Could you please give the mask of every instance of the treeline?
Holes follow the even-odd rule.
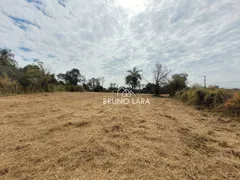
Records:
[[[154,81],[153,82],[149,82],[145,85],[140,83],[143,79],[144,81],[142,74],[141,75],[142,70],[138,70],[135,66],[132,70],[128,70],[127,73],[128,73],[126,77],[125,76],[125,81],[126,85],[130,86],[133,91],[135,92],[153,94],[156,96],[160,96],[160,94],[169,94],[173,96],[177,91],[187,88],[187,80],[188,74],[184,73],[175,74],[170,77],[169,77],[171,70],[158,63],[157,63],[152,73],[153,73],[153,77]],[[112,86],[110,85],[111,89],[115,89],[116,91],[117,87],[116,89],[113,83]]]
[[[20,93],[41,92],[64,91],[78,92],[79,91],[108,92],[116,92],[119,87],[116,83],[110,83],[110,85],[107,89],[103,87],[104,83],[104,77],[98,78],[91,78],[87,80],[85,76],[81,74],[79,70],[75,68],[64,73],[56,74],[58,75],[52,74],[45,69],[43,64],[40,60],[35,60],[34,63],[27,65],[24,67],[19,67],[15,59],[14,58],[14,54],[8,49],[2,49],[0,52],[0,93]],[[170,79],[168,76],[170,72],[166,67],[164,67],[160,64],[156,64],[153,74],[154,78],[154,82],[149,82],[146,84],[142,84],[143,77],[141,73],[142,71],[134,67],[132,70],[128,70],[125,79],[125,83],[127,87],[132,89],[135,93],[146,93],[158,95],[161,94],[175,94],[176,91],[181,90],[187,87],[187,79],[188,75],[186,73],[174,74]]]
[[[150,83],[146,84],[146,86],[140,91],[143,93],[148,93],[156,95],[163,94],[169,94],[172,96],[174,96],[175,93],[180,90],[187,88],[187,79],[188,75],[185,73],[181,73],[179,74],[175,74],[170,77],[166,82],[161,85],[160,85],[157,83]]]
[[[64,91],[97,91],[95,92],[103,91],[107,91],[103,87],[104,78],[92,78],[87,81],[84,75],[82,75],[78,69],[73,69],[65,73],[61,73],[57,75],[49,73],[44,67],[43,63],[37,59],[33,64],[26,65],[25,67],[19,67],[15,59],[14,58],[14,54],[8,49],[1,49],[0,52],[0,93],[20,93],[41,92]]]

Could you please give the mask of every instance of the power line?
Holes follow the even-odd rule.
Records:
[[[151,83],[143,77],[141,78],[146,81],[147,83]]]

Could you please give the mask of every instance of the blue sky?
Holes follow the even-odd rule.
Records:
[[[127,70],[135,66],[143,70],[143,75],[146,80],[142,81],[143,85],[152,81],[152,73],[155,63],[159,62],[171,69],[173,73],[188,72],[191,83],[203,83],[201,76],[206,75],[208,84],[215,84],[225,87],[240,87],[240,83],[228,81],[240,81],[240,0],[235,0],[9,0],[5,1],[1,0],[0,7],[0,46],[12,49],[21,67],[36,59],[40,59],[51,73],[59,73],[77,67],[87,78],[96,77],[105,77],[105,87],[112,81],[124,86],[124,77]]]

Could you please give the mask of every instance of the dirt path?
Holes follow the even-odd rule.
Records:
[[[151,105],[103,105],[102,98],[115,97],[115,94],[91,93],[54,93],[50,94],[42,94],[0,97],[0,179],[170,179],[240,179],[240,124],[234,121],[188,107],[177,101],[165,98],[153,98],[149,96],[142,97],[149,98]]]

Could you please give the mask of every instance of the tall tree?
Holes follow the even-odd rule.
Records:
[[[175,94],[175,92],[183,89],[187,87],[187,80],[188,74],[184,73],[179,73],[181,74],[175,74],[172,76],[172,80],[170,82],[169,86],[170,94],[173,95]]]
[[[49,88],[48,87],[51,82],[54,81],[54,75],[52,75],[48,72],[47,71],[44,67],[43,64],[43,62],[39,60],[35,60],[34,62],[36,62],[39,67],[39,82],[41,85],[44,91],[48,92],[49,90]]]
[[[113,91],[117,91],[117,84],[115,83],[110,83],[110,85],[108,89],[108,91],[113,92]]]
[[[90,90],[92,91],[99,92],[103,91],[103,87],[101,85],[101,78],[92,78],[88,80],[88,84],[87,84]]]
[[[128,73],[126,77],[125,76],[125,81],[127,85],[130,85],[132,89],[135,89],[142,79],[142,75],[139,73],[143,71],[141,70],[137,70],[136,66],[135,68],[134,66],[133,70],[128,70],[127,73]]]
[[[14,59],[14,54],[10,51],[12,50],[6,49],[1,49],[0,52],[0,65],[2,66],[6,66],[13,65],[13,66],[17,65],[17,63]]]
[[[36,90],[36,86],[40,84],[41,72],[41,70],[39,66],[37,65],[31,64],[33,65],[28,65],[23,68],[23,75],[20,79],[19,82],[23,87],[25,92],[27,91],[27,87],[30,87],[32,92],[34,92]]]
[[[187,80],[188,74],[184,73],[179,73],[181,74],[174,74],[172,77],[172,83],[174,87],[174,90],[181,90],[187,87]]]
[[[77,85],[81,80],[81,75],[79,70],[74,68],[74,69],[71,70],[66,72],[66,76],[65,78],[66,82],[67,82],[72,85]]]
[[[66,74],[61,73],[57,75],[58,78],[65,83],[66,83],[70,85],[74,85],[74,86],[78,85],[78,83],[86,82],[85,81],[85,77],[82,75],[81,74],[79,70],[74,68],[71,70],[66,72]]]
[[[7,75],[10,79],[10,80],[15,79],[17,78],[18,74],[17,62],[16,62],[14,58],[14,54],[10,51],[12,50],[6,49],[1,49],[0,52],[0,76],[2,76],[2,77]]]
[[[63,84],[66,83],[65,80],[66,76],[67,75],[63,73],[59,73],[57,76],[57,77]]]
[[[171,71],[167,69],[168,68],[163,66],[159,63],[158,62],[155,66],[155,68],[153,72],[153,76],[155,85],[155,95],[157,95],[158,96],[160,92],[160,88],[165,85],[167,84],[168,80],[168,76]]]
[[[151,83],[147,83],[145,87],[143,89],[143,93],[147,93],[152,94],[154,93],[155,85],[156,84]]]
[[[101,86],[105,86],[104,85],[105,78],[103,77],[100,78],[101,84]]]

